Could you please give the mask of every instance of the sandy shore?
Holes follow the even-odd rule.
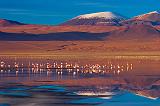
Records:
[[[27,56],[45,56],[64,57],[85,57],[83,58],[90,57],[96,57],[113,56],[160,56],[160,42],[159,40],[145,41],[136,41],[132,40],[134,41],[0,41],[0,51],[1,49],[0,55],[8,55]]]

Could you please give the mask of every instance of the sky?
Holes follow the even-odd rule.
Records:
[[[160,10],[160,0],[0,0],[0,18],[5,19],[13,20],[25,23],[39,24],[50,25],[56,25],[60,23],[62,23],[74,17],[82,14],[99,12],[103,12],[108,11],[115,12],[124,16],[128,18],[138,15],[157,10]]]

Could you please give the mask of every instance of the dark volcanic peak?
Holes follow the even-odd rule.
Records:
[[[160,31],[153,27],[149,25],[145,25],[144,24],[140,25],[131,25],[127,27],[123,28],[125,29],[121,29],[111,32],[110,32],[109,36],[106,38],[113,39],[119,39],[123,40],[128,39],[137,39],[142,40],[149,39],[160,38]]]
[[[123,20],[125,20],[125,18],[119,15],[112,12],[97,12],[99,13],[94,13],[81,15],[74,18],[60,25],[108,25],[115,26],[113,25],[118,26],[120,25],[119,22]]]
[[[17,25],[25,25],[25,24],[15,21],[3,19],[0,19],[0,27],[5,27]]]

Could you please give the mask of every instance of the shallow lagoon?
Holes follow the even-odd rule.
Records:
[[[106,61],[56,61],[53,59],[39,59],[7,58],[1,57],[0,78],[0,106],[94,106],[132,106],[159,106],[160,102],[160,65],[160,61],[156,60],[144,60],[140,59],[132,60],[121,59],[121,60],[110,59],[106,59]]]

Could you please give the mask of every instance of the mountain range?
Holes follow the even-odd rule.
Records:
[[[151,39],[155,39],[160,38],[160,12],[158,11],[154,11],[148,13],[136,16],[132,18],[128,19],[125,17],[116,13],[110,12],[102,12],[87,14],[81,15],[71,19],[61,24],[56,26],[38,25],[30,24],[26,24],[10,20],[2,19],[0,21],[0,39],[1,41],[6,40],[23,40],[32,40],[30,41],[37,40],[35,41],[42,40],[73,40],[93,40],[104,41],[112,39],[113,40],[118,40],[135,39],[140,40]]]

